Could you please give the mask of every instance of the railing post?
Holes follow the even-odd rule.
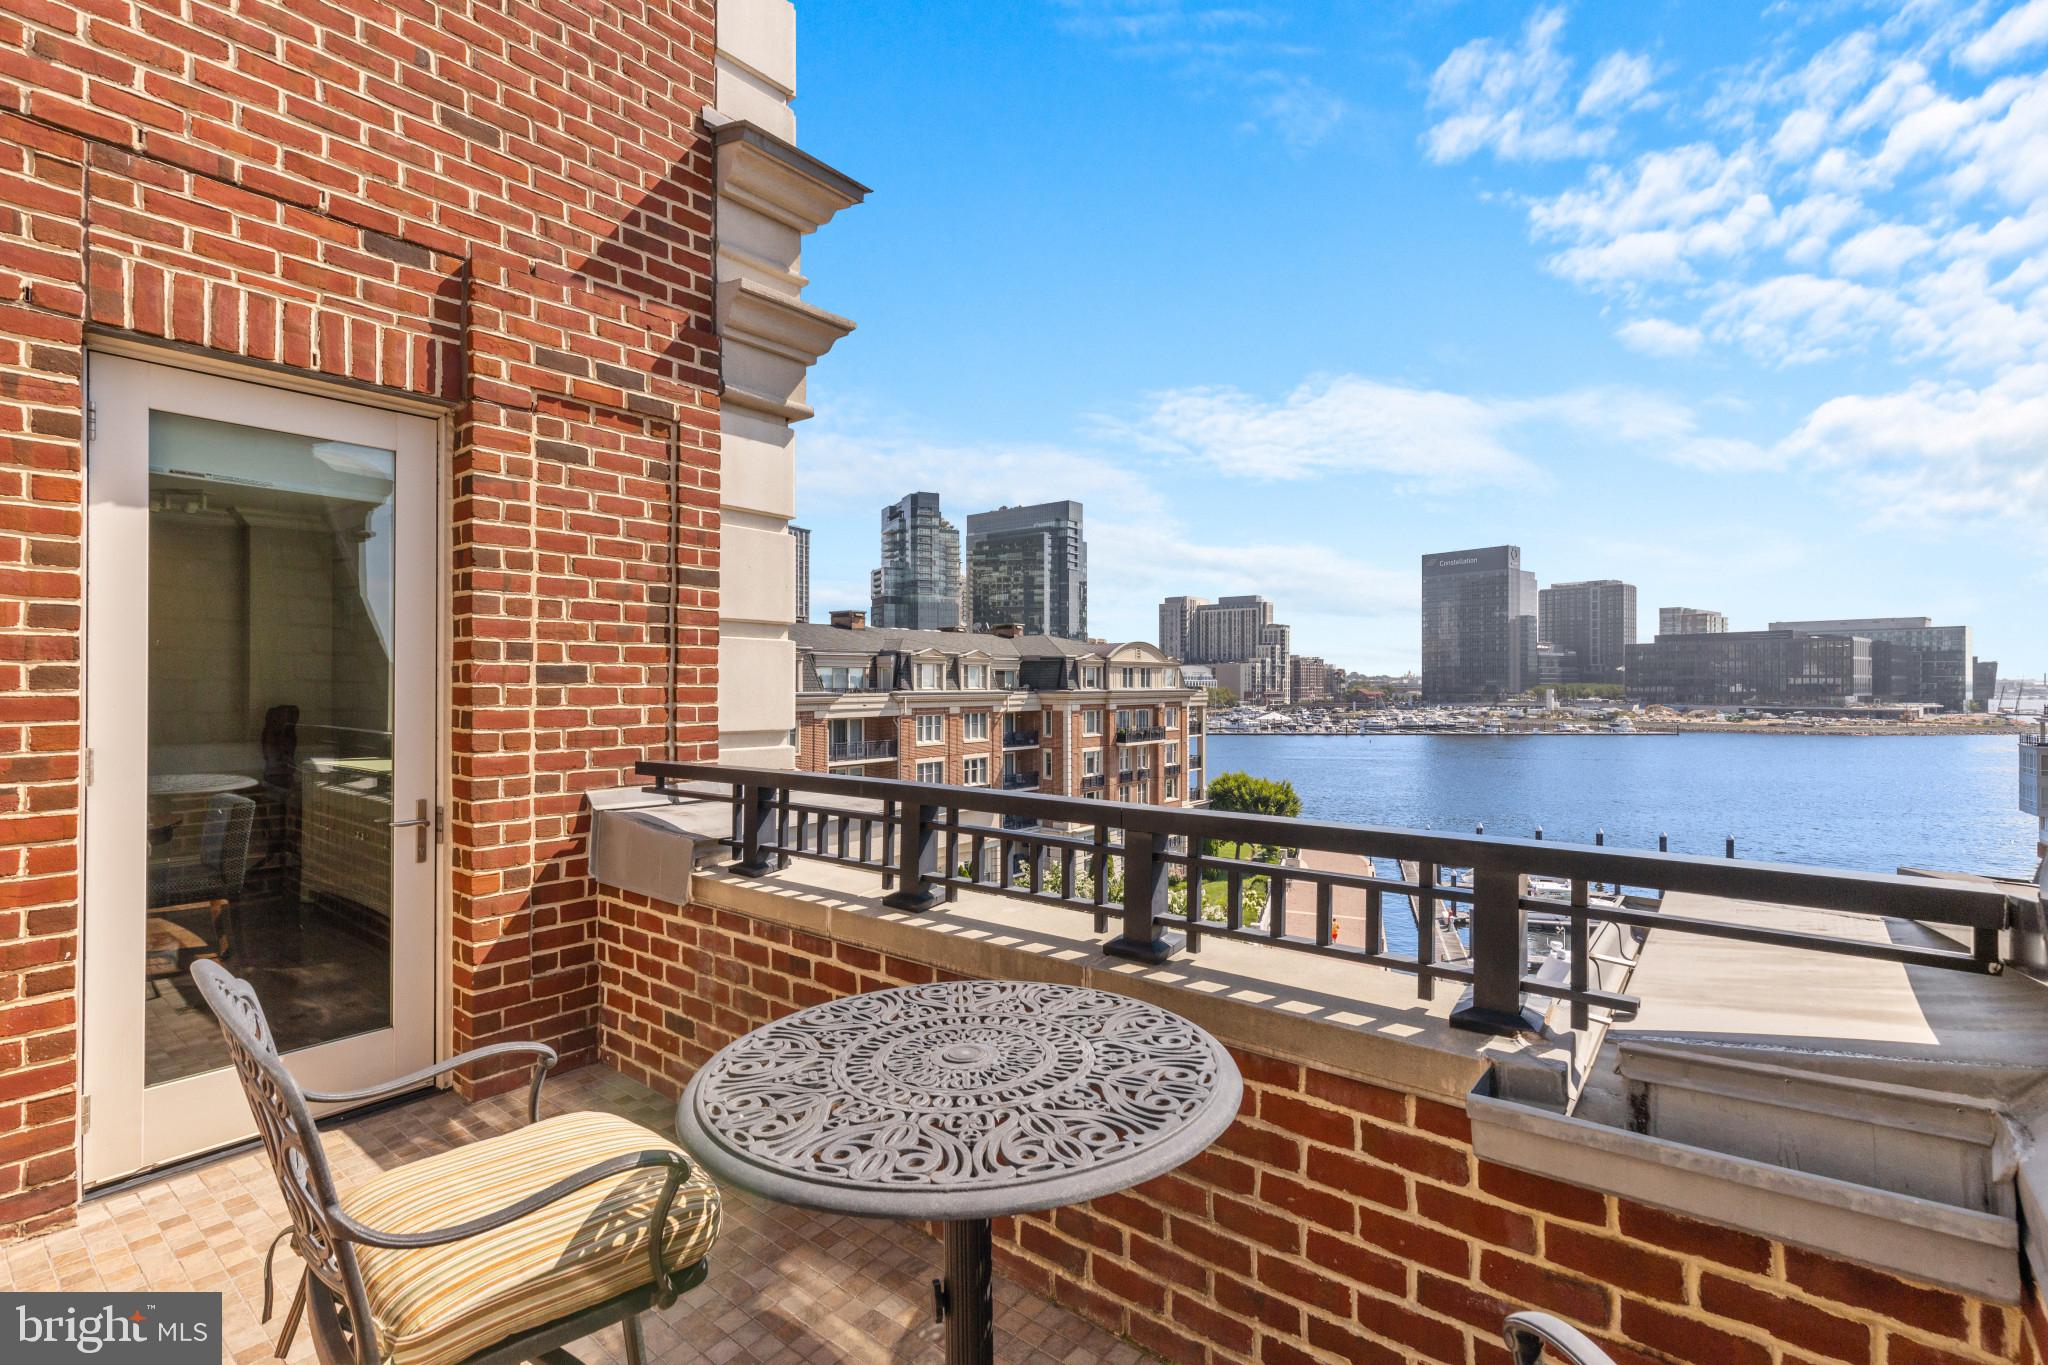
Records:
[[[888,907],[908,911],[924,911],[941,902],[943,895],[928,884],[928,878],[934,870],[938,851],[938,832],[934,827],[939,808],[921,799],[906,798],[898,804],[900,830],[898,846],[897,889],[882,902]]]
[[[762,876],[776,870],[780,864],[774,834],[778,814],[776,789],[765,785],[748,784],[741,786],[736,810],[740,826],[741,857],[731,870],[745,876]]]
[[[1474,983],[1450,1015],[1452,1026],[1474,1031],[1503,1035],[1541,1031],[1541,1014],[1521,1004],[1521,983],[1528,961],[1526,914],[1520,902],[1527,891],[1527,877],[1504,863],[1475,864],[1470,929],[1470,963]]]
[[[1123,850],[1123,921],[1121,934],[1104,945],[1103,951],[1111,956],[1156,963],[1171,957],[1182,945],[1182,936],[1161,930],[1156,919],[1167,911],[1168,878],[1161,837],[1146,829],[1126,829]]]

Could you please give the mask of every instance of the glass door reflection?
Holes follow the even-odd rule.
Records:
[[[189,979],[191,962],[216,956],[257,986],[282,1052],[388,1027],[392,1024],[393,796],[394,451],[155,410],[149,414],[149,604],[145,1085],[158,1085],[226,1065],[220,1034]]]

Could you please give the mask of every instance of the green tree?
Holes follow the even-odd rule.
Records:
[[[1221,774],[1211,779],[1204,792],[1211,810],[1297,818],[1302,814],[1302,801],[1290,782],[1256,777],[1240,771]],[[1279,862],[1283,851],[1280,846],[1259,845],[1249,855],[1254,861]],[[1218,852],[1218,841],[1212,840],[1206,842],[1210,853]]]
[[[1207,689],[1207,697],[1210,705],[1221,708],[1229,707],[1235,705],[1238,699],[1235,693],[1230,688],[1219,686],[1213,686]]]
[[[1297,818],[1303,812],[1301,799],[1289,781],[1258,778],[1240,770],[1221,774],[1211,778],[1205,790],[1210,807],[1217,810]]]

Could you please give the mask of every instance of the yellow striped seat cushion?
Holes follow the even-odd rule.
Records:
[[[384,1359],[395,1365],[449,1365],[524,1331],[586,1308],[650,1281],[647,1229],[667,1173],[651,1167],[595,1183],[504,1227],[458,1242],[417,1250],[356,1248]],[[556,1117],[383,1172],[347,1194],[341,1203],[349,1215],[381,1231],[418,1232],[455,1225],[512,1203],[605,1158],[650,1149],[681,1150],[648,1129],[616,1115],[591,1112]],[[716,1187],[696,1171],[679,1189],[668,1223],[668,1264],[673,1270],[703,1258],[716,1235],[720,1206]]]

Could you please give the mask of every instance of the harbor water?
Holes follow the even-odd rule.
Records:
[[[1590,844],[1603,829],[1608,845],[1655,849],[1661,832],[1674,852],[1719,856],[1732,833],[1738,858],[1888,872],[1907,866],[2029,877],[2033,874],[2036,822],[2017,808],[2016,745],[2011,736],[1879,736],[1705,734],[1469,736],[1430,735],[1280,736],[1214,734],[1207,739],[1207,777],[1235,771],[1292,782],[1310,819],[1470,833],[1483,822],[1488,834],[1527,837],[1539,826],[1547,839]],[[1388,915],[1389,949],[1411,952],[1414,932],[1403,916]]]

